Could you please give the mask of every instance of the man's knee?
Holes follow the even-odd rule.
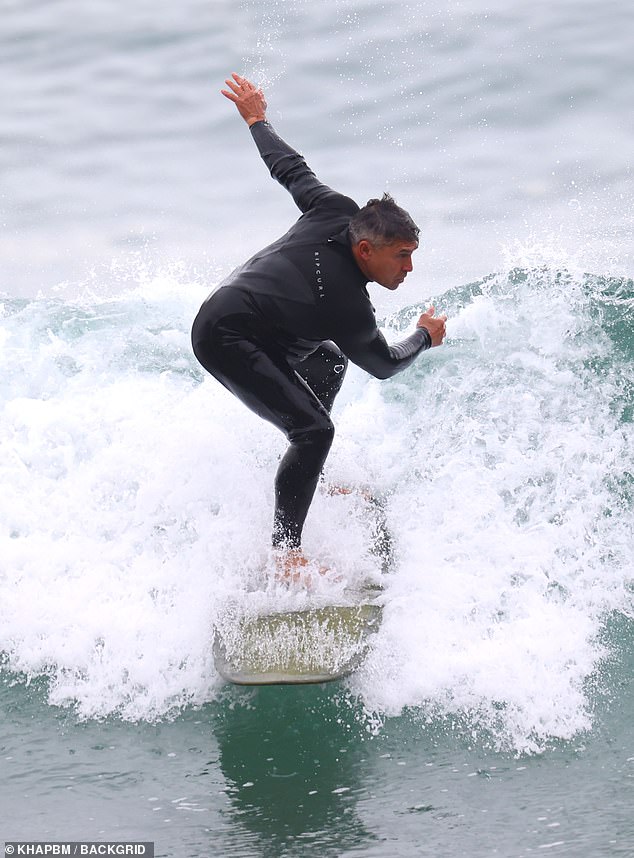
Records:
[[[322,450],[327,453],[331,446],[334,438],[335,430],[334,424],[327,414],[320,415],[320,419],[313,421],[310,426],[292,430],[289,434],[289,440],[294,444],[312,448],[316,450]]]
[[[322,344],[323,355],[329,374],[339,381],[339,383],[343,380],[348,364],[348,359],[334,342],[327,341]]]
[[[328,412],[331,411],[335,398],[339,391],[343,382],[348,362],[346,357],[334,342],[326,341],[314,352],[294,367],[297,373],[308,385]]]

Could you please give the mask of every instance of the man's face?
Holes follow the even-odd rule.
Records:
[[[362,270],[369,279],[391,290],[396,290],[404,280],[408,273],[413,270],[412,255],[418,246],[418,242],[409,242],[397,240],[389,244],[378,246],[366,241],[360,242],[359,249],[362,261]]]

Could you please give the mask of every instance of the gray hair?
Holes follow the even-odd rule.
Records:
[[[389,194],[384,193],[382,199],[372,199],[353,216],[350,222],[350,239],[353,245],[365,239],[376,246],[386,245],[398,240],[417,243],[420,231],[409,214],[397,204]]]

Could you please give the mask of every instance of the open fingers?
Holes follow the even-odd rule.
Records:
[[[225,79],[225,82],[236,95],[242,91],[249,91],[255,88],[253,84],[247,79],[235,73],[232,73],[232,78]]]
[[[236,73],[232,73],[225,81],[227,88],[221,89],[221,93],[236,106],[239,113],[249,126],[256,122],[265,120],[267,105],[263,92],[247,79]]]
[[[228,90],[222,89],[221,92],[227,98],[235,103],[241,96],[253,92],[255,89],[254,85],[247,79],[233,72],[231,78],[228,78],[224,81],[229,88]]]
[[[235,98],[241,94],[241,88],[239,84],[230,79],[226,79],[225,82],[229,89],[230,90],[221,90],[222,94],[231,99],[231,100],[235,100]]]

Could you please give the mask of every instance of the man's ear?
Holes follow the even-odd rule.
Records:
[[[364,260],[368,259],[372,254],[373,249],[371,243],[363,238],[357,245],[357,249],[360,257]]]

